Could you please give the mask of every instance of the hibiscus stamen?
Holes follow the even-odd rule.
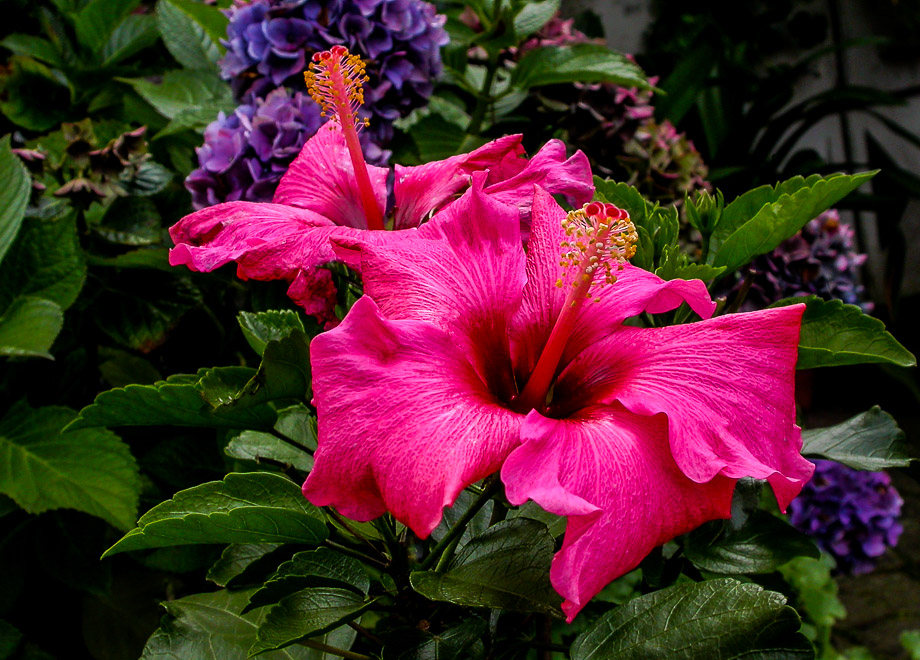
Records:
[[[599,301],[597,287],[616,282],[616,274],[635,253],[638,236],[627,212],[611,204],[592,202],[577,210],[570,212],[562,222],[568,240],[563,241],[560,265],[566,270],[556,283],[558,287],[568,286],[568,291],[560,313],[527,384],[512,405],[521,413],[540,407],[544,404],[566,344],[573,330],[581,305],[588,299]]]
[[[365,64],[358,55],[351,54],[345,46],[335,45],[330,50],[314,53],[308,71],[304,72],[305,81],[312,97],[322,108],[322,116],[328,116],[341,126],[352,163],[369,229],[384,230],[382,212],[377,203],[372,187],[357,132],[368,125],[370,121],[358,117],[357,111],[364,102],[363,85],[369,78],[365,73]]]

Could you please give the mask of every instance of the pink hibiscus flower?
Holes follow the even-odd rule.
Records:
[[[733,487],[740,477],[767,479],[783,510],[809,478],[814,467],[800,456],[800,431],[794,423],[793,380],[802,305],[710,318],[715,308],[702,281],[665,280],[622,262],[631,253],[634,230],[624,211],[595,203],[567,215],[544,190],[537,188],[532,207],[532,235],[526,252],[522,249],[518,209],[485,194],[486,175],[476,173],[472,190],[420,228],[411,241],[384,245],[357,239],[335,239],[360,264],[366,290],[338,328],[316,337],[310,349],[320,433],[314,468],[302,490],[315,505],[332,506],[353,519],[368,520],[389,511],[422,538],[427,537],[463,488],[501,469],[508,499],[516,506],[531,498],[548,511],[569,517],[564,544],[552,563],[551,577],[569,620],[608,582],[635,567],[653,548],[710,520],[729,517]],[[673,327],[637,328],[623,322],[643,312],[654,314],[677,308],[684,301],[706,321]]]
[[[415,167],[395,166],[392,203],[388,203],[388,169],[365,164],[356,132],[363,125],[355,113],[362,100],[363,64],[343,47],[335,46],[332,50],[317,54],[307,76],[315,98],[332,118],[306,144],[280,182],[272,203],[226,202],[187,215],[169,230],[176,247],[170,251],[170,265],[186,265],[193,271],[209,272],[232,261],[237,263],[239,278],[269,280],[281,279],[291,282],[287,294],[321,322],[334,322],[335,290],[329,271],[320,267],[335,259],[329,238],[357,236],[369,230],[378,230],[370,240],[383,243],[401,240],[431,216],[448,207],[469,184],[471,173],[487,170],[486,193],[509,203],[520,203],[521,220],[527,222],[534,183],[552,192],[564,195],[576,206],[593,196],[592,176],[587,159],[580,151],[567,160],[563,143],[555,139],[547,144],[530,160],[524,158],[520,135],[502,137],[472,152]]]

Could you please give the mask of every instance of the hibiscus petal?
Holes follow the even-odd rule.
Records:
[[[498,406],[450,336],[428,323],[410,320],[398,321],[385,320],[373,300],[366,296],[358,300],[339,327],[315,338],[311,346],[314,397],[319,423],[315,467],[303,486],[304,495],[317,506],[334,506],[345,515],[356,520],[369,520],[388,511],[425,539],[441,519],[443,507],[451,505],[464,487],[496,471],[518,441],[518,429],[523,417]]]
[[[276,204],[243,202],[228,202],[200,210],[185,217],[170,229],[170,234],[176,245],[169,254],[170,265],[187,265],[192,271],[209,272],[232,261],[237,262],[239,278],[266,281],[281,279],[293,282],[288,294],[309,313],[326,322],[334,320],[335,290],[329,273],[316,267],[335,259],[328,239],[331,235],[358,232],[352,228],[335,226],[327,218],[308,210]]]
[[[484,189],[488,194],[505,203],[521,206],[525,222],[529,222],[531,214],[530,204],[535,184],[550,193],[563,195],[571,205],[579,207],[591,200],[594,194],[593,179],[589,161],[583,152],[577,150],[572,157],[566,159],[566,148],[564,143],[559,140],[550,140],[530,159],[522,170],[511,177],[488,186]]]
[[[590,392],[594,402],[620,402],[633,412],[646,415],[664,413],[668,416],[670,445],[677,464],[690,479],[703,484],[719,474],[732,478],[749,477],[769,480],[783,511],[812,475],[813,465],[800,456],[801,432],[795,425],[794,378],[800,322],[804,304],[741,314],[734,314],[686,325],[648,329],[624,327],[582,352],[564,369],[555,386],[553,405],[563,410],[584,405],[584,392]]]
[[[393,232],[413,236],[412,240],[373,244],[362,239],[336,240],[337,244],[349,250],[361,250],[360,266],[366,294],[373,298],[388,319],[423,319],[452,335],[463,353],[467,355],[480,375],[494,391],[510,398],[514,391],[511,374],[507,335],[508,320],[519,304],[524,278],[524,253],[520,237],[518,209],[493,200],[481,191],[485,173],[476,173],[472,188],[457,201],[415,232]]]
[[[311,210],[328,218],[337,225],[367,229],[367,223],[356,181],[354,170],[341,130],[335,122],[330,121],[323,125],[312,138],[308,140],[281,180],[273,198],[273,202]],[[389,169],[368,165],[367,167],[374,194],[381,210],[385,210],[387,193],[386,182]]]
[[[567,290],[556,286],[557,281],[565,275],[564,267],[560,266],[561,243],[568,240],[561,223],[566,213],[547,192],[538,187],[534,195],[532,224],[526,265],[527,280],[519,313],[515,315],[512,332],[516,370],[523,379],[530,374],[562,309]],[[701,280],[664,280],[652,273],[627,264],[617,274],[618,280],[612,285],[596,285],[592,292],[598,300],[584,303],[560,363],[565,364],[584,349],[620,327],[623,321],[642,312],[660,313],[674,309],[685,302],[703,318],[709,318],[716,308]]]
[[[418,226],[431,213],[439,210],[469,186],[471,174],[500,164],[505,158],[512,156],[517,160],[522,160],[521,135],[512,135],[497,139],[472,152],[417,166],[395,166],[394,196],[396,205],[393,228],[398,229]]]
[[[701,485],[687,478],[676,465],[668,447],[667,420],[663,415],[648,416],[635,415],[618,406],[592,406],[565,420],[548,419],[534,411],[528,415],[521,428],[521,444],[505,461],[501,473],[509,502],[518,506],[531,498],[547,511],[569,517],[563,547],[553,560],[550,575],[554,588],[566,599],[562,607],[570,623],[585,604],[609,582],[634,568],[653,548],[710,520],[729,517],[734,481],[721,476]]]

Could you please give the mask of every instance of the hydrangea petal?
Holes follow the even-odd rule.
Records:
[[[396,207],[394,217],[394,229],[418,227],[432,212],[436,212],[452,200],[469,185],[471,174],[497,165],[510,156],[523,161],[523,150],[521,143],[522,135],[512,135],[497,139],[471,152],[416,166],[395,166],[394,194]]]
[[[350,518],[365,521],[389,511],[424,539],[441,520],[443,507],[451,505],[464,487],[496,471],[517,442],[520,423],[524,418],[499,406],[450,336],[430,324],[412,320],[395,321],[384,319],[374,301],[366,296],[358,300],[340,326],[314,339],[311,348],[315,401],[319,422],[315,468],[303,486],[304,495],[317,506],[332,506]]]
[[[591,392],[591,401],[609,403],[617,400],[633,412],[646,415],[665,413],[669,420],[669,438],[674,458],[686,476],[701,484],[720,474],[731,478],[750,477],[769,480],[783,511],[812,475],[813,465],[800,456],[801,438],[799,427],[795,426],[794,377],[800,322],[804,304],[780,308],[725,316],[692,324],[659,328],[624,327],[583,351],[563,370],[556,384],[554,404],[561,410],[579,407],[585,403],[585,392]]]
[[[280,182],[272,202],[311,210],[325,216],[338,225],[363,229],[367,229],[367,223],[349,154],[341,130],[335,122],[327,122],[309,139]],[[386,208],[386,181],[389,169],[368,165],[368,171],[376,199],[382,211]]]
[[[538,187],[534,195],[533,214],[526,266],[527,278],[520,310],[514,317],[512,336],[515,349],[515,367],[519,374],[527,375],[531,372],[561,311],[567,291],[557,286],[557,281],[566,274],[560,265],[561,243],[568,240],[561,223],[566,213],[545,190]],[[574,330],[561,359],[563,365],[587,347],[619,328],[623,321],[642,312],[660,313],[674,309],[685,302],[703,318],[710,318],[715,308],[704,283],[698,280],[664,280],[652,273],[627,264],[617,274],[618,280],[612,285],[599,285],[591,292],[599,299],[582,305]]]
[[[554,588],[565,598],[563,608],[570,623],[584,605],[610,581],[634,568],[653,548],[710,520],[729,517],[734,480],[719,476],[702,485],[687,478],[676,465],[668,446],[668,421],[662,414],[648,417],[633,414],[618,406],[591,406],[566,419],[550,419],[531,411],[521,428],[522,443],[505,461],[501,473],[509,502],[518,506],[531,498],[547,511],[569,517],[563,547],[553,560],[550,575]]]

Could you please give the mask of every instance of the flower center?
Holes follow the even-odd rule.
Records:
[[[627,260],[635,254],[638,236],[627,212],[611,204],[592,202],[577,210],[570,212],[562,222],[568,240],[563,241],[560,265],[565,270],[555,285],[569,288],[562,308],[543,350],[525,387],[512,403],[513,410],[524,413],[544,405],[557,368],[582,306],[589,298],[599,302],[597,287],[616,282],[615,271],[622,269]]]
[[[329,50],[315,53],[309,66],[309,71],[304,72],[305,82],[312,97],[322,108],[322,116],[329,116],[341,126],[356,177],[361,202],[364,209],[369,229],[384,230],[383,216],[375,197],[358,137],[358,131],[370,123],[367,119],[359,119],[357,109],[364,103],[363,84],[369,79],[365,72],[365,64],[359,56],[350,53],[344,46],[336,45]]]

